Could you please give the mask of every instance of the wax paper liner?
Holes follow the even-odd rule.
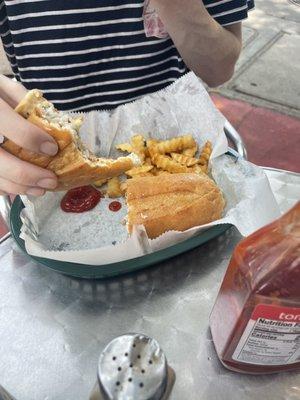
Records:
[[[279,207],[282,214],[286,212],[294,206],[300,199],[300,174],[295,172],[288,171],[278,170],[271,168],[266,168],[265,172],[271,185],[271,187]]]
[[[262,169],[235,157],[225,155],[228,149],[224,129],[224,118],[214,106],[202,83],[193,73],[189,73],[163,90],[111,111],[93,112],[86,114],[81,134],[83,139],[92,150],[104,156],[116,156],[120,154],[114,149],[117,143],[129,141],[133,134],[141,133],[145,136],[163,139],[185,134],[192,134],[201,148],[207,139],[213,143],[213,152],[211,158],[211,174],[223,192],[226,202],[226,208],[222,219],[206,226],[196,227],[184,232],[168,232],[153,241],[148,239],[143,227],[137,227],[131,237],[127,235],[123,220],[127,212],[125,202],[119,214],[108,211],[109,199],[103,199],[94,210],[81,214],[64,213],[59,205],[63,193],[47,193],[44,197],[37,199],[23,197],[25,208],[21,215],[23,223],[21,236],[25,241],[26,250],[31,255],[65,261],[94,265],[102,265],[137,257],[173,245],[199,233],[213,225],[228,223],[235,225],[242,235],[247,235],[279,216],[279,210],[273,195],[267,178]]]

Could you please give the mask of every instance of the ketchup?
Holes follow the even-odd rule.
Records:
[[[225,276],[210,318],[210,325],[213,339],[220,361],[229,369],[245,373],[260,374],[291,370],[300,371],[300,351],[299,347],[300,335],[300,201],[289,212],[271,224],[257,231],[239,243],[235,250]]]
[[[116,212],[120,210],[122,206],[120,202],[118,201],[114,201],[110,203],[109,206],[110,211]]]
[[[61,202],[61,207],[63,211],[67,212],[80,213],[91,210],[99,203],[102,196],[101,192],[100,192],[92,186],[83,186],[81,187],[75,188],[68,191],[62,199]]]

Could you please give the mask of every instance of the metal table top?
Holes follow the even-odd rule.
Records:
[[[156,266],[134,274],[103,281],[78,280],[60,275],[32,262],[17,249],[11,238],[0,245],[0,383],[18,400],[84,400],[88,398],[96,379],[97,362],[101,351],[112,338],[128,332],[144,333],[158,340],[166,354],[169,363],[176,371],[177,379],[171,396],[172,400],[283,400],[295,400],[300,398],[300,375],[295,373],[286,373],[262,376],[242,375],[228,371],[219,363],[212,343],[208,325],[208,318],[233,249],[241,238],[233,227],[220,237],[194,250]]]
[[[176,370],[177,378],[171,399],[175,400],[260,399],[263,395],[265,400],[294,399],[300,384],[299,376],[292,373],[258,377],[235,374],[224,369],[218,361],[212,344],[208,324],[208,318],[223,275],[234,247],[241,237],[232,229],[220,237],[188,253],[157,266],[135,274],[105,281],[95,281],[77,280],[62,276],[32,262],[13,247],[11,239],[1,246],[0,313],[0,343],[1,349],[0,370],[1,384],[19,400],[60,400],[87,399],[96,378],[97,360],[104,346],[114,337],[132,331],[144,333],[157,339],[166,353],[169,363]]]

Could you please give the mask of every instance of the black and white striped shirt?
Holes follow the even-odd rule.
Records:
[[[5,50],[16,78],[29,89],[36,88],[41,89],[49,100],[54,102],[60,110],[88,111],[94,109],[109,109],[163,88],[184,74],[187,69],[171,39],[158,39],[154,37],[146,37],[144,30],[143,17],[144,0],[0,0],[0,33]],[[254,7],[253,0],[203,0],[208,11],[221,25],[227,25],[246,19],[248,10]]]

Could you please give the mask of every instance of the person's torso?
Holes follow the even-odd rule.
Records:
[[[165,87],[187,71],[186,67],[171,39],[147,38],[144,31],[143,14],[144,0],[78,0],[1,0],[0,5],[0,34],[15,75],[28,89],[35,88],[41,89],[49,100],[54,102],[61,110],[76,110],[109,109]]]

